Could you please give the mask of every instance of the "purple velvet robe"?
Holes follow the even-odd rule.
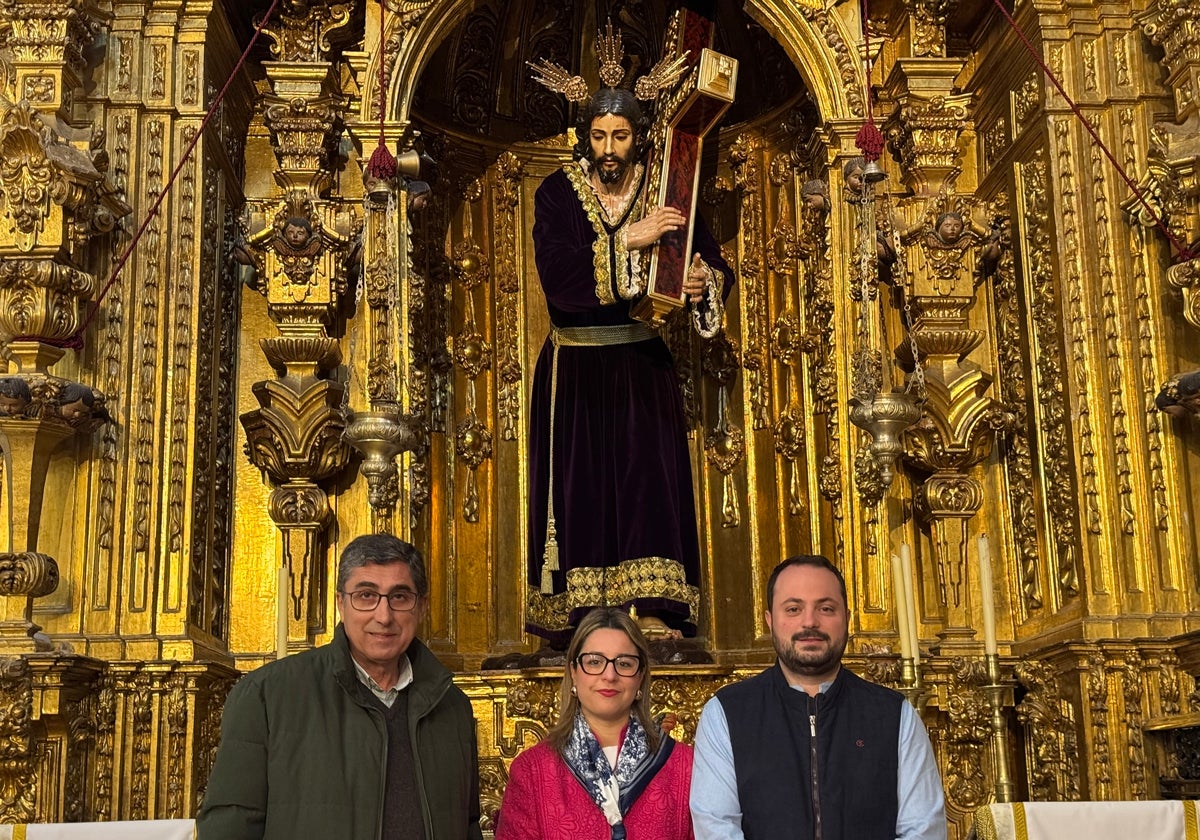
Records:
[[[686,635],[695,635],[700,563],[695,504],[682,400],[671,354],[662,339],[655,337],[635,344],[559,348],[553,444],[550,440],[551,342],[548,337],[538,359],[533,384],[530,430],[529,538],[528,555],[529,605],[526,630],[563,646],[580,618],[593,606],[634,604],[641,615],[657,616]],[[630,301],[622,300],[614,287],[606,291],[616,303],[602,304],[597,289],[593,247],[598,235],[572,182],[561,169],[546,178],[536,193],[533,236],[536,263],[552,323],[559,328],[631,324]],[[552,572],[553,595],[539,591],[546,535],[550,444],[554,447],[554,503],[560,570]],[[726,295],[734,277],[706,226],[698,218],[692,247],[721,277],[722,293]],[[610,237],[631,217],[604,231]]]

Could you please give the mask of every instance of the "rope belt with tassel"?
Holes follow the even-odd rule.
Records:
[[[554,593],[551,573],[560,570],[554,508],[554,437],[559,348],[563,346],[573,347],[618,345],[636,343],[657,337],[657,331],[643,322],[611,326],[560,328],[552,326],[550,336],[553,345],[551,377],[550,411],[549,486],[547,504],[547,530],[541,570],[540,591],[546,595]]]

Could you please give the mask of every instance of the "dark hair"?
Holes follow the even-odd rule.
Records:
[[[807,566],[825,569],[834,574],[838,581],[843,599],[843,604],[848,608],[848,599],[844,576],[841,571],[829,560],[822,555],[795,555],[784,560],[775,567],[770,576],[767,587],[767,610],[771,609],[773,605],[773,599],[776,582],[781,573],[788,568],[796,566]]]
[[[339,561],[337,579],[337,591],[343,591],[347,580],[353,571],[368,564],[385,566],[400,562],[407,564],[418,595],[424,597],[428,591],[428,581],[422,555],[414,546],[389,534],[371,534],[357,537],[346,546],[342,553]]]
[[[17,399],[32,400],[32,394],[28,384],[23,378],[12,376],[0,378],[0,395],[13,399]]]
[[[584,105],[579,108],[576,128],[577,140],[574,150],[574,160],[591,159],[590,131],[593,121],[600,116],[610,115],[627,118],[635,134],[634,160],[641,160],[647,150],[650,119],[644,112],[635,96],[627,89],[604,87],[597,91]]]
[[[634,701],[632,712],[646,732],[650,750],[655,753],[663,734],[651,715],[650,705],[651,683],[649,645],[635,622],[624,609],[612,607],[597,607],[588,612],[576,628],[567,652],[567,661],[560,687],[559,717],[547,733],[547,739],[557,752],[562,753],[572,733],[576,714],[580,707],[578,698],[572,691],[575,662],[589,636],[598,629],[615,629],[624,632],[637,650],[643,664],[639,688],[642,696]]]

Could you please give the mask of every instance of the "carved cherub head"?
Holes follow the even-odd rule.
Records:
[[[953,245],[962,237],[965,225],[961,213],[954,211],[942,213],[938,218],[934,227],[935,234],[939,241],[946,245]]]
[[[431,187],[428,182],[421,180],[412,180],[407,182],[405,186],[408,198],[410,212],[416,213],[424,209],[429,203],[432,196]]]
[[[846,189],[856,194],[861,193],[863,186],[863,175],[866,164],[865,158],[860,156],[850,159],[843,167],[843,173],[844,185]]]
[[[95,399],[95,395],[91,388],[78,383],[70,383],[62,388],[58,398],[59,413],[68,423],[75,423],[92,416]]]
[[[19,377],[2,377],[0,381],[0,414],[8,416],[19,416],[23,415],[32,402],[32,393],[27,383]]]
[[[804,206],[809,209],[823,212],[829,210],[828,189],[824,181],[819,179],[813,179],[805,182],[801,189],[801,196]]]
[[[294,250],[303,250],[312,237],[312,227],[308,219],[298,216],[288,218],[283,229],[283,240]]]

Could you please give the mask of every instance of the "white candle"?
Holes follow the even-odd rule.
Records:
[[[900,652],[902,659],[912,659],[912,653],[907,605],[903,580],[903,571],[901,559],[898,555],[893,554],[891,558],[895,601]]]
[[[913,570],[910,546],[906,543],[902,543],[900,554],[904,592],[908,622],[909,642],[912,652],[914,663],[920,663],[920,654],[918,629],[918,616],[913,581]]]
[[[982,608],[982,613],[985,655],[994,655],[998,652],[996,632],[995,603],[994,589],[988,537],[984,534],[978,538],[978,562]]]
[[[288,607],[290,600],[290,576],[286,563],[279,568],[278,579],[277,635],[276,648],[277,659],[281,659],[287,655],[288,629]]]

